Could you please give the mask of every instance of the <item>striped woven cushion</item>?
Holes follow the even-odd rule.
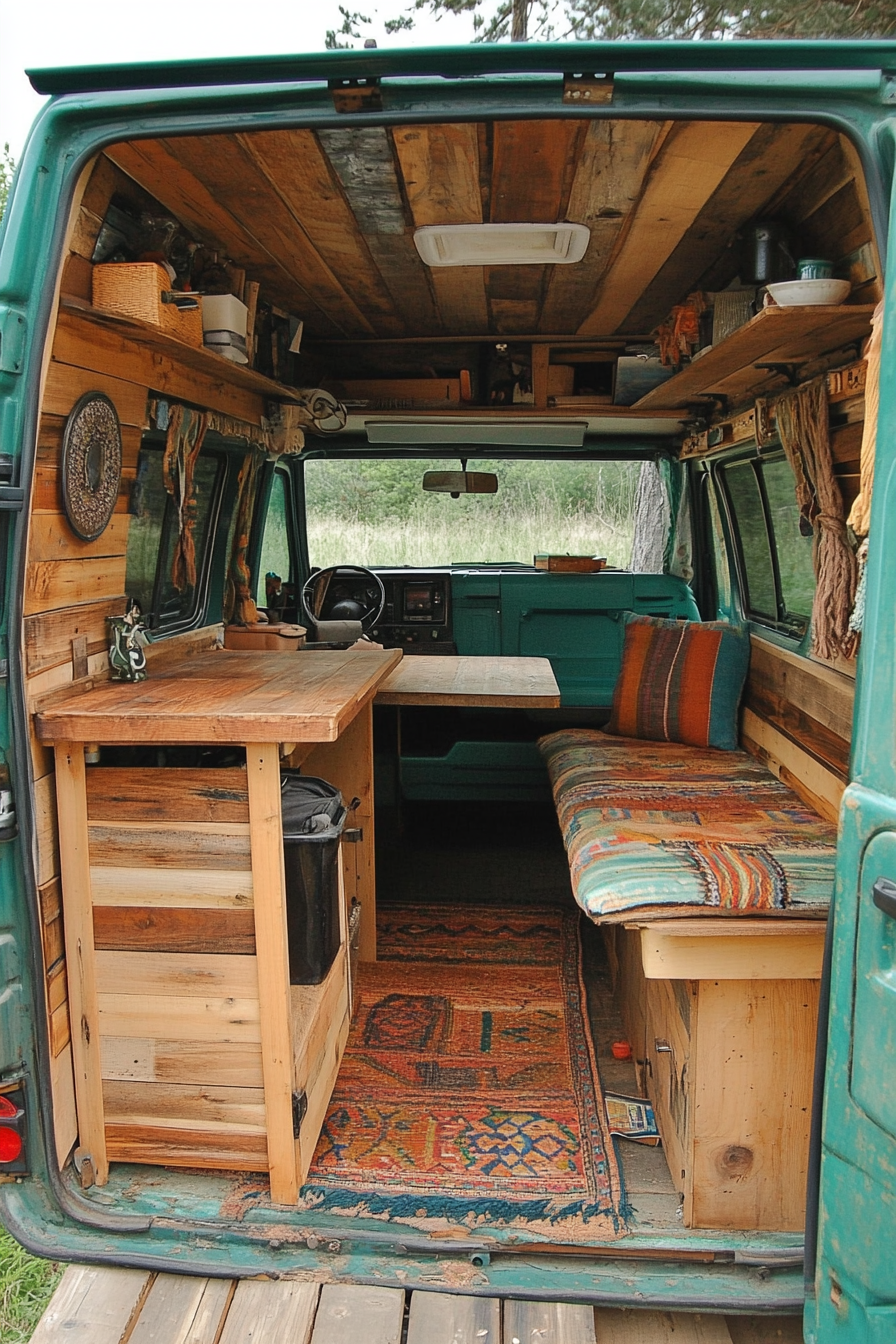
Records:
[[[627,616],[621,670],[615,687],[611,720],[604,731],[614,735],[733,750],[737,748],[737,709],[749,662],[750,646],[747,632],[722,622],[684,622],[634,615]]]

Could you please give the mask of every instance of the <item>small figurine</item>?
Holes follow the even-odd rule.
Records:
[[[137,600],[129,600],[127,610],[123,616],[106,618],[110,633],[109,657],[112,681],[140,682],[147,678],[146,661],[144,650],[150,641],[143,622],[141,608]]]

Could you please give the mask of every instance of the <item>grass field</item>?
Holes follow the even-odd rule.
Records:
[[[64,1267],[29,1255],[4,1231],[0,1230],[0,1341],[4,1344],[27,1344],[61,1276]]]

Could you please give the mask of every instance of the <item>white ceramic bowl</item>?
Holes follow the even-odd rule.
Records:
[[[848,280],[826,279],[812,279],[808,280],[797,280],[768,285],[768,291],[779,306],[826,305],[837,305],[842,303],[850,293],[851,284]]]

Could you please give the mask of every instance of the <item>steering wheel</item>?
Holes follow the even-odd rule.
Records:
[[[328,620],[343,621],[347,620],[360,621],[362,633],[367,634],[379,621],[385,605],[385,591],[383,583],[373,571],[361,566],[336,565],[319,570],[311,575],[304,585],[301,594],[301,604],[305,616],[312,625]]]

